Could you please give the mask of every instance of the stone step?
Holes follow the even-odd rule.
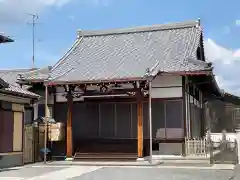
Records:
[[[138,159],[136,154],[122,153],[81,153],[79,152],[75,154],[74,159],[76,161],[83,161],[81,160],[88,161],[114,161],[130,161]]]

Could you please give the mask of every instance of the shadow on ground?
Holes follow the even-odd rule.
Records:
[[[0,172],[4,172],[13,171],[20,170],[17,168],[10,168],[12,169],[6,168],[2,168],[4,169],[0,169]]]

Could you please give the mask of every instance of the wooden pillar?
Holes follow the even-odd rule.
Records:
[[[67,140],[66,155],[67,159],[71,160],[72,158],[72,152],[73,154],[72,148],[73,150],[72,145],[72,113],[73,103],[73,99],[72,92],[70,91],[68,91],[67,98],[68,109],[67,116],[67,135],[66,142]]]
[[[137,108],[137,116],[138,124],[137,122],[138,126],[138,137],[137,135],[138,139],[137,139],[138,141],[138,157],[141,158],[143,157],[143,105],[142,101],[138,101]]]

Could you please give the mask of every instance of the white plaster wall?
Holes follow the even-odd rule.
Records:
[[[169,98],[178,97],[182,97],[182,76],[165,75],[163,76],[158,76],[153,80],[152,85],[152,98]]]

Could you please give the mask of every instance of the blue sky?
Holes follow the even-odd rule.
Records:
[[[32,66],[31,60],[32,50],[31,27],[25,23],[32,19],[27,13],[37,13],[39,16],[36,37],[37,41],[36,50],[36,66],[40,67],[48,65],[53,65],[69,49],[76,38],[77,29],[100,29],[126,27],[157,24],[172,22],[191,20],[201,18],[201,23],[204,29],[205,49],[207,58],[214,63],[216,76],[219,85],[227,91],[240,95],[240,83],[238,80],[240,65],[240,0],[234,0],[229,1],[223,0],[134,0],[0,0],[0,31],[16,40],[14,43],[5,44],[0,46],[1,62],[0,68],[4,69],[15,68],[28,68]]]

